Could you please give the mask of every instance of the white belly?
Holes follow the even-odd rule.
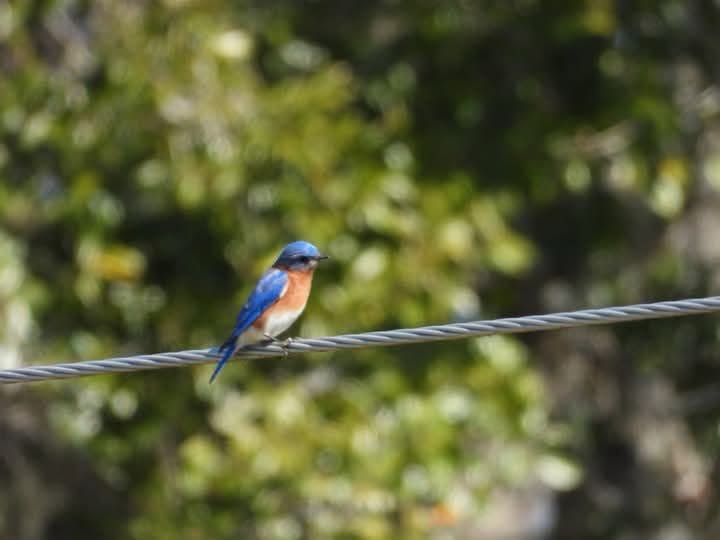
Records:
[[[274,337],[282,333],[292,325],[304,310],[302,308],[297,310],[275,311],[268,315],[265,321],[264,328],[259,329],[252,326],[245,331],[239,338],[237,343],[240,346],[256,343],[267,340],[267,335]]]
[[[276,311],[267,317],[265,328],[265,333],[266,333],[274,337],[286,331],[299,317],[303,310],[302,308],[296,310]]]

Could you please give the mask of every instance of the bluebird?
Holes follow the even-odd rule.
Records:
[[[210,378],[211,384],[227,362],[241,346],[267,340],[276,341],[275,337],[285,331],[294,323],[304,310],[311,288],[313,273],[319,261],[328,258],[309,242],[303,241],[296,241],[286,245],[273,265],[263,274],[238,314],[231,334],[218,350],[222,356]]]

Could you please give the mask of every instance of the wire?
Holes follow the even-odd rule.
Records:
[[[249,358],[284,356],[288,354],[319,351],[324,352],[346,349],[357,349],[375,346],[392,346],[404,344],[478,337],[493,334],[519,333],[651,319],[666,318],[715,312],[720,311],[720,296],[702,298],[565,312],[552,314],[460,323],[325,337],[320,338],[294,339],[285,345],[271,344],[252,345],[239,350],[236,356]],[[194,350],[113,358],[100,360],[0,370],[0,384],[5,384],[76,377],[117,372],[126,372],[201,364],[216,361],[220,356],[212,349]]]

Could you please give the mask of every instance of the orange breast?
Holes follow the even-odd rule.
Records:
[[[287,270],[288,282],[286,292],[280,299],[263,313],[252,325],[257,328],[264,328],[269,312],[285,311],[294,312],[303,310],[308,299],[312,283],[313,271],[299,271]]]

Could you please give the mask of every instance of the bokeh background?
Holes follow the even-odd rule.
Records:
[[[223,340],[253,283],[286,241],[310,239],[333,257],[318,273],[306,314],[290,333],[304,337],[710,295],[720,290],[720,6],[715,0],[415,1],[16,0],[0,2],[0,366],[8,367],[213,346]],[[17,540],[154,539],[380,539],[403,538],[522,540],[550,538],[687,540],[719,538],[720,327],[714,315],[555,332],[234,363],[209,387],[209,366],[0,387],[0,538]]]

